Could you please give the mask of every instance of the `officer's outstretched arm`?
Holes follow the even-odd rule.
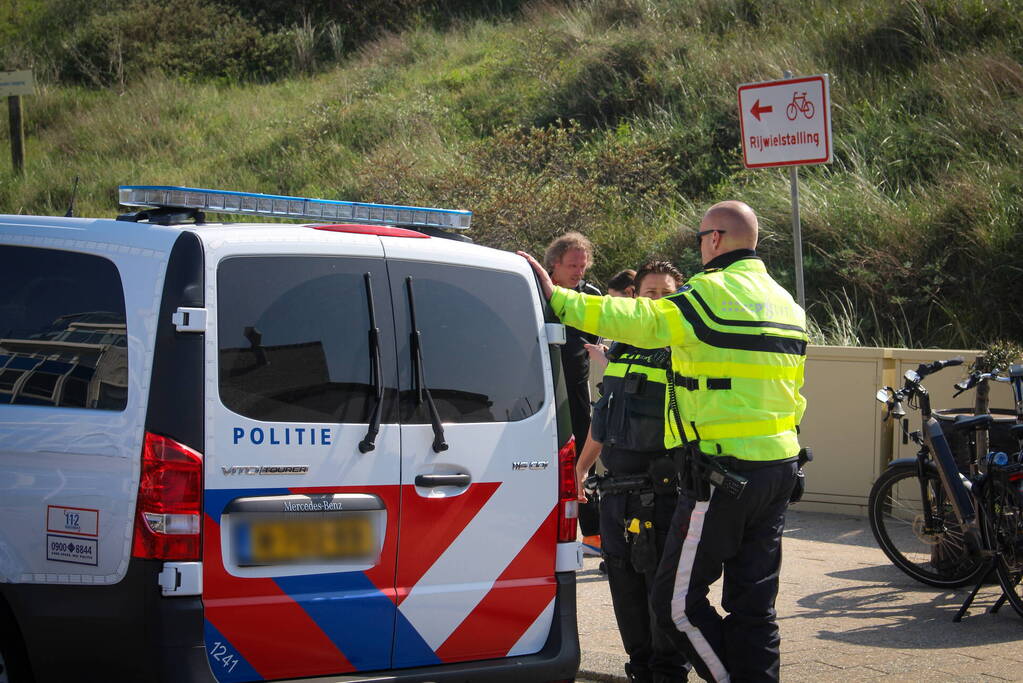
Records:
[[[629,298],[585,295],[570,289],[554,287],[550,301],[553,309],[563,323],[581,330],[644,348],[654,348],[671,345],[682,345],[692,336],[684,322],[679,308],[668,299]]]

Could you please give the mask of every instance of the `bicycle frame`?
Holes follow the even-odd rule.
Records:
[[[928,450],[932,460],[937,466],[936,468],[944,489],[949,493],[953,510],[958,520],[969,528],[972,534],[976,534],[976,510],[968,487],[969,483],[959,471],[957,464],[939,423],[930,415],[928,405],[928,414],[924,419],[923,431],[924,449]],[[920,479],[922,499],[924,503],[925,518],[929,527],[933,525],[932,515],[923,467],[924,460],[920,460],[920,469],[918,473]]]
[[[928,392],[920,383],[919,372],[913,384],[913,392],[919,403],[922,425],[920,438],[913,438],[922,446],[917,455],[917,471],[926,533],[934,533],[937,528],[927,484],[926,469],[933,462],[943,488],[947,494],[957,520],[962,524],[973,541],[979,545],[980,534],[975,505],[970,490],[970,482],[960,472],[948,442],[940,425],[933,416]],[[925,372],[925,366],[921,365],[918,371]]]

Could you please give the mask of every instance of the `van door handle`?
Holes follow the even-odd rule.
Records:
[[[471,476],[465,472],[458,474],[439,474],[425,475],[421,474],[416,476],[414,482],[416,486],[429,488],[432,487],[446,486],[465,487],[471,483]]]

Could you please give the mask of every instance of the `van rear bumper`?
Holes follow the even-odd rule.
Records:
[[[34,584],[0,584],[0,594],[9,605],[26,646],[29,662],[37,683],[53,681],[130,681],[134,683],[166,682],[215,683],[207,661],[203,639],[203,615],[201,599],[197,596],[165,598],[160,595],[158,575],[164,565],[163,561],[132,559],[124,578],[116,584],[101,586]]]

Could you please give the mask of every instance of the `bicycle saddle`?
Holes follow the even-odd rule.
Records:
[[[982,429],[986,429],[990,427],[994,420],[993,415],[985,414],[973,416],[961,415],[957,415],[954,419],[952,427],[953,431],[966,431]]]

